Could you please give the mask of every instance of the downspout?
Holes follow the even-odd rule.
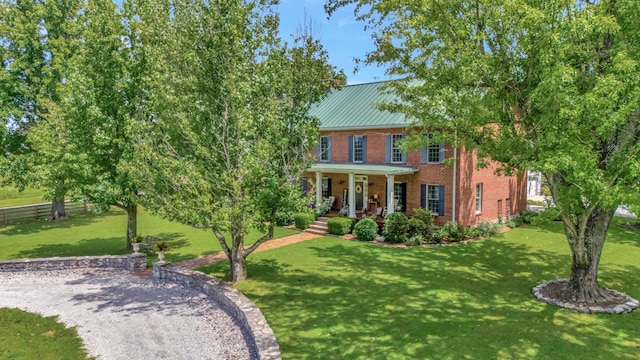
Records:
[[[457,130],[454,133],[454,146],[453,151],[454,149],[453,158],[454,158],[453,165],[453,174],[452,205],[452,222],[456,224],[456,214],[457,180]]]

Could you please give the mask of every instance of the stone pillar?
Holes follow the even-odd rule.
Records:
[[[316,177],[316,208],[322,201],[322,172],[317,172],[315,173]]]
[[[356,216],[355,192],[355,174],[353,173],[349,173],[348,176],[348,195],[349,211],[349,215],[347,215],[351,218],[355,218]]]
[[[387,194],[386,198],[387,214],[391,214],[391,213],[395,212],[394,189],[394,175],[386,175],[387,179]]]

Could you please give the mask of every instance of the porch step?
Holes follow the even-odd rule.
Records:
[[[328,218],[326,217],[319,217],[314,223],[310,225],[311,226],[303,231],[306,232],[321,235],[326,235],[328,231],[327,222]]]

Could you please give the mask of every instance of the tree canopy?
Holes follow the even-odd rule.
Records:
[[[301,198],[297,181],[309,164],[318,132],[319,120],[306,115],[309,107],[323,96],[329,84],[325,80],[338,76],[327,61],[327,56],[320,43],[308,34],[301,34],[291,47],[278,37],[278,17],[271,2],[245,1],[210,2],[175,0],[156,7],[151,3],[139,3],[142,24],[146,30],[142,36],[154,61],[148,102],[139,133],[140,163],[137,167],[144,182],[145,206],[171,219],[213,231],[231,263],[230,280],[240,281],[247,277],[245,259],[259,244],[272,238],[275,213],[279,210],[291,210]],[[251,227],[264,231],[264,236],[247,250],[244,246],[244,236]]]
[[[633,0],[583,1],[577,0],[446,0],[404,1],[382,0],[329,0],[327,7],[329,12],[347,4],[356,4],[356,15],[373,30],[376,49],[367,55],[365,62],[388,65],[388,74],[397,78],[389,88],[400,96],[401,102],[384,105],[388,109],[407,114],[417,126],[427,132],[437,130],[452,140],[454,135],[469,149],[475,149],[480,157],[499,162],[501,171],[509,173],[526,169],[541,170],[549,180],[554,202],[559,210],[572,254],[572,276],[562,287],[560,298],[584,305],[606,302],[617,296],[600,288],[597,282],[598,265],[607,230],[616,207],[620,204],[637,201],[640,181],[640,17],[640,2]]]

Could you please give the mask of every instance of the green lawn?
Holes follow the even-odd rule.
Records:
[[[448,247],[414,248],[392,248],[328,237],[316,239],[252,255],[248,260],[249,280],[236,285],[262,310],[278,339],[284,359],[636,359],[640,358],[640,311],[622,315],[585,315],[544,304],[534,299],[530,293],[535,284],[569,275],[570,257],[559,222],[540,227],[517,228],[496,238]],[[600,283],[640,299],[640,235],[613,225],[604,250],[600,274]],[[201,269],[223,278],[227,272],[226,262]]]
[[[0,259],[32,258],[62,256],[101,255],[111,254],[113,255],[131,253],[126,248],[126,215],[124,211],[113,209],[107,213],[97,215],[91,214],[77,215],[63,221],[33,221],[0,227]],[[220,251],[221,247],[211,231],[202,230],[162,219],[142,210],[138,211],[138,233],[144,236],[149,235],[165,239],[170,247],[166,255],[166,261],[178,261],[196,257],[213,252]],[[280,237],[296,233],[296,230],[276,228],[275,236]],[[254,243],[261,235],[255,231],[247,235],[247,243]],[[149,262],[156,260],[155,255],[149,254]]]
[[[22,192],[19,192],[16,188],[9,186],[0,186],[0,208],[33,204],[48,202],[43,200],[43,196],[44,192],[37,189],[33,189],[29,188]]]
[[[67,360],[80,359],[88,359],[82,343],[74,328],[67,328],[64,324],[57,322],[56,317],[44,317],[16,309],[0,308],[0,355],[0,359],[33,360],[31,359],[48,360],[63,359]]]

